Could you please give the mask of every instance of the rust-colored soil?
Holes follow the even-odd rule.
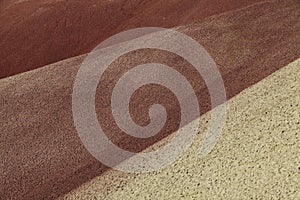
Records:
[[[171,27],[190,23],[195,20],[199,20],[212,15],[246,6],[262,0],[226,0],[222,1],[216,0],[202,0],[198,1],[190,0],[174,0],[170,1],[162,0],[115,0],[111,1],[107,0],[90,0],[88,1],[76,0],[5,0],[1,4],[0,13],[0,78],[10,76],[22,72],[37,68],[51,63],[88,52],[100,42],[109,36],[123,30],[135,27],[153,26],[164,27]]]
[[[78,137],[73,123],[71,106],[73,85],[76,73],[86,55],[82,55],[47,66],[0,80],[0,120],[1,124],[0,145],[0,198],[7,199],[53,199],[64,194],[109,169],[93,158],[83,147]],[[133,14],[130,19],[116,22],[116,28],[104,33],[108,36],[119,29],[146,24],[153,25],[158,25],[164,21],[149,14],[156,8],[164,9],[167,5],[173,8],[173,13],[179,14],[178,20],[171,18],[166,26],[182,25],[178,30],[192,37],[205,47],[217,63],[224,80],[228,98],[232,97],[251,85],[257,82],[296,59],[300,57],[300,5],[298,0],[275,0],[257,4],[241,9],[227,12],[220,14],[221,7],[208,3],[213,1],[201,1],[197,4],[182,4],[182,12],[176,11],[173,4],[145,3],[133,5],[137,13]],[[51,39],[48,29],[31,29],[45,33],[32,47],[27,43],[36,41],[34,37],[26,39],[17,37],[14,45],[2,47],[10,39],[2,39],[3,32],[20,34],[1,27],[1,53],[10,59],[0,61],[15,64],[13,67],[1,67],[1,69],[16,69],[5,76],[37,67],[43,62],[47,63],[86,51],[95,45],[97,40],[103,40],[99,36],[100,28],[89,37],[80,32],[88,29],[91,25],[82,22],[78,27],[85,27],[80,31],[73,32],[66,28],[69,23],[73,26],[78,26],[71,20],[71,14],[61,26],[50,18],[48,23],[52,26],[59,25],[57,32],[52,33],[59,39]],[[209,102],[210,98],[201,77],[196,77],[185,61],[171,54],[162,55],[160,51],[143,50],[121,57],[111,65],[111,69],[104,79],[104,83],[135,64],[153,60],[170,65],[184,73],[192,83],[198,96],[202,112],[207,112],[210,108]],[[176,101],[171,101],[173,95],[166,93],[158,98],[170,108],[169,113],[172,121],[160,135],[149,140],[134,140],[123,135],[117,130],[107,134],[122,147],[135,151],[139,151],[156,142],[176,128],[178,118],[176,105]],[[109,108],[101,110],[101,105],[107,104],[107,99],[102,99],[101,94],[103,87],[99,85],[97,100],[97,112],[102,115],[99,121],[113,130],[114,124],[110,119]],[[79,12],[88,12],[88,9],[81,9],[81,1],[61,1],[54,4],[54,1],[45,7],[69,13],[67,8],[59,5],[66,3],[74,5],[73,19],[84,15]],[[145,105],[145,99],[152,103],[157,99],[151,97],[157,93],[157,88],[147,88],[147,94],[142,91],[134,97],[133,112],[142,112],[134,109],[137,105]],[[2,16],[12,9],[23,8],[30,5],[25,2],[18,5],[9,5],[1,14],[1,24],[7,24],[8,19],[19,18],[15,15],[5,15],[6,21]],[[246,4],[241,1],[234,1],[229,9],[235,9]],[[106,27],[111,27],[118,16],[110,15],[111,24],[106,22]],[[20,54],[13,54],[19,44],[25,50]],[[30,25],[34,27],[43,17],[37,17]],[[137,119],[142,122],[148,117],[136,115]],[[33,6],[46,1],[29,1]],[[144,16],[148,18],[140,21],[133,16]],[[59,46],[65,39],[69,39],[65,46]],[[108,7],[107,12],[114,12],[113,7]],[[76,44],[76,38],[86,38]],[[53,16],[64,16],[53,11]],[[201,5],[211,5],[205,10]],[[195,11],[187,18],[189,10]],[[53,47],[52,53],[48,52],[49,47]],[[63,53],[62,57],[51,57]],[[40,59],[39,55],[43,55],[46,60]],[[112,6],[113,2],[107,3],[103,3]],[[151,12],[150,5],[155,6]],[[67,54],[74,49],[73,54]],[[64,39],[57,37],[64,35]],[[44,61],[38,64],[37,60]],[[24,23],[29,21],[24,18]],[[18,27],[18,22],[13,26]],[[167,11],[161,11],[159,15]],[[31,27],[27,23],[25,27]]]

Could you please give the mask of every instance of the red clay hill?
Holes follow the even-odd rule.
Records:
[[[170,1],[162,0],[93,0],[86,1],[80,0],[2,0],[0,6],[0,78],[6,77],[33,69],[71,57],[87,53],[103,40],[116,33],[130,28],[147,26],[170,27],[191,23],[196,20],[200,20],[206,17],[227,11],[237,9],[263,0],[226,0],[222,1],[216,0],[174,0]]]

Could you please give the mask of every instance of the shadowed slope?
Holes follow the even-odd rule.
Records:
[[[51,199],[66,193],[108,169],[92,157],[83,147],[74,128],[71,109],[72,87],[76,73],[85,55],[56,63],[45,67],[0,80],[0,106],[1,116],[0,155],[1,159],[0,168],[0,194],[3,199]],[[205,47],[216,61],[224,80],[228,98],[232,97],[251,85],[255,83],[294,60],[300,57],[300,48],[298,44],[300,40],[300,17],[298,1],[274,1],[249,7],[243,10],[233,11],[199,21],[192,24],[179,27],[178,30],[192,37]],[[186,75],[194,80],[196,93],[201,96],[202,111],[209,111],[209,97],[202,82],[189,71],[189,65],[182,60],[171,55],[162,55],[158,52],[148,50],[139,52],[133,52],[128,55],[117,60],[111,67],[117,71],[131,65],[155,59],[159,62],[166,63],[174,67],[183,67],[186,71]],[[124,136],[113,138],[115,142],[126,148],[139,151],[156,142],[166,134],[134,146],[132,141]],[[134,105],[142,105],[146,96],[138,96]],[[171,101],[171,114],[176,114],[176,109]],[[115,71],[106,75],[107,79],[111,78]],[[171,125],[166,133],[170,133],[173,127]],[[151,97],[155,91],[145,94]],[[110,125],[108,118],[104,118],[105,122]],[[100,105],[104,102],[97,101]],[[168,101],[169,96],[165,95]]]
[[[2,2],[0,17],[0,78],[5,77],[33,69],[71,57],[85,53],[94,48],[97,44],[111,35],[128,28],[150,26],[171,27],[189,23],[196,19],[198,20],[205,17],[242,7],[262,0],[224,0],[221,4],[219,0],[202,0],[198,1],[190,0],[178,0],[172,1],[158,0],[152,0],[148,1],[142,0],[115,0],[111,1],[105,0],[91,0],[87,1],[77,0],[29,0],[23,1],[12,0]]]
[[[221,136],[212,152],[207,157],[200,159],[199,150],[203,142],[203,137],[202,133],[207,131],[211,118],[210,111],[199,118],[201,126],[192,146],[175,162],[161,171],[143,174],[127,174],[115,170],[111,170],[81,186],[61,198],[65,200],[114,199],[209,199],[300,199],[300,175],[299,170],[300,156],[300,137],[299,133],[300,125],[300,79],[300,59],[297,60],[272,74],[254,85],[246,89],[227,102],[227,120]],[[163,143],[156,143],[144,151],[159,149]],[[164,143],[170,142],[170,136],[163,140]]]

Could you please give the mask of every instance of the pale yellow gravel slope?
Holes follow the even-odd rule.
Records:
[[[203,137],[203,133],[206,129],[205,125],[209,119],[209,112],[199,119],[204,124],[193,145],[180,160],[160,172],[136,175],[131,175],[112,170],[83,185],[62,198],[70,200],[77,199],[253,199],[300,199],[300,88],[300,59],[294,62],[254,85],[245,90],[227,102],[228,115],[224,130],[212,153],[203,159],[199,159],[199,150]]]

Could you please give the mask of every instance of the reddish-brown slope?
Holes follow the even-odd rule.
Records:
[[[0,120],[1,124],[0,145],[0,196],[5,199],[52,199],[73,189],[85,182],[109,169],[93,158],[83,147],[74,127],[71,107],[73,82],[77,71],[84,56],[63,61],[47,67],[0,80]],[[181,27],[179,30],[192,37],[205,47],[216,61],[224,80],[228,98],[232,97],[250,85],[255,83],[283,66],[300,57],[300,8],[298,0],[285,0],[265,3],[250,7],[244,10],[229,12],[208,18],[203,21]],[[201,96],[199,101],[204,102],[202,112],[209,109],[205,103],[209,102],[209,95],[204,89],[203,83],[188,69],[188,65],[177,58],[165,56],[151,52],[140,51],[140,52],[130,54],[128,58],[121,58],[112,66],[117,71],[137,63],[154,59],[158,62],[167,63],[171,66],[185,68],[184,72],[186,76],[194,79],[197,94]],[[139,150],[156,141],[152,140],[142,142],[118,136],[113,140],[125,148]],[[145,96],[136,96],[134,105],[144,105]],[[171,115],[176,117],[175,101],[167,105],[171,107]],[[102,120],[110,126],[114,123],[101,115]],[[104,82],[112,78],[113,73],[108,73]],[[155,96],[155,90],[145,94],[149,96]],[[97,99],[98,107],[104,103],[101,99]],[[170,95],[166,94],[162,99],[169,99]],[[169,128],[172,129],[175,124],[171,123]],[[142,106],[140,113],[145,113]]]
[[[16,0],[4,0],[1,5],[0,24],[0,78],[5,77],[33,69],[70,57],[86,53],[104,39],[113,34],[128,28],[148,26],[171,27],[189,23],[195,20],[199,20],[205,17],[252,4],[263,0],[226,0],[222,1],[216,0],[174,0],[170,1],[162,0],[115,0],[111,1],[105,0],[101,1],[97,0],[82,1],[82,0]]]

